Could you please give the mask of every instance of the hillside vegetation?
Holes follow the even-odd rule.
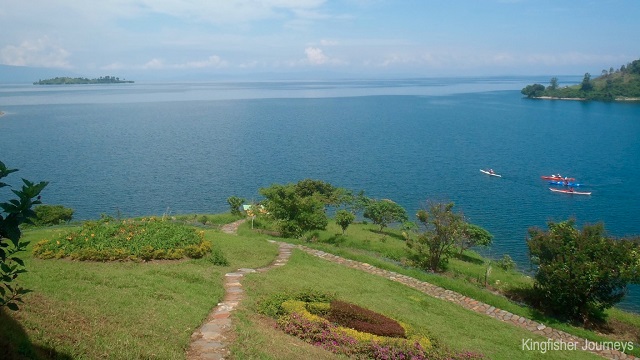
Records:
[[[584,100],[614,101],[635,100],[640,100],[640,59],[632,62],[617,69],[612,68],[603,70],[600,76],[594,79],[589,72],[585,74],[582,83],[571,86],[559,87],[557,78],[551,78],[549,85],[535,84],[529,85],[522,89],[521,93],[529,98],[579,99]]]
[[[103,84],[126,83],[134,83],[134,81],[126,80],[111,76],[105,76],[103,77],[95,78],[93,79],[77,77],[76,78],[66,77],[57,77],[49,79],[42,80],[32,83],[35,85],[56,85],[79,84]]]

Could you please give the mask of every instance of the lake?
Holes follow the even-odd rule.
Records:
[[[524,270],[528,267],[526,242],[527,229],[532,226],[545,227],[547,222],[576,218],[578,224],[602,222],[613,237],[640,235],[640,104],[534,100],[523,98],[518,90],[534,82],[548,83],[548,78],[501,77],[382,80],[183,83],[60,86],[0,85],[0,109],[7,115],[0,117],[0,161],[21,171],[8,179],[16,185],[21,177],[34,181],[49,180],[42,201],[74,208],[76,220],[97,218],[102,214],[129,216],[220,212],[229,210],[225,200],[232,195],[259,201],[258,189],[276,183],[288,183],[314,177],[355,191],[364,190],[369,197],[393,199],[413,214],[428,201],[453,201],[468,220],[489,230],[496,237],[488,255],[497,258],[508,252]],[[576,178],[592,196],[553,194],[541,176],[557,173]],[[622,307],[640,310],[640,291],[634,287]],[[491,167],[504,177],[489,177],[478,170]],[[578,83],[581,77],[560,77],[561,82]]]

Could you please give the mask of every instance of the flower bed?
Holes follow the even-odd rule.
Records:
[[[81,229],[68,232],[50,240],[44,240],[34,245],[34,255],[42,259],[59,258],[68,258],[78,260],[106,261],[125,260],[179,259],[186,257],[193,258],[200,258],[211,251],[211,243],[204,240],[204,233],[188,226],[165,221],[152,217],[137,221],[129,220],[120,221],[109,217],[104,217],[97,221],[89,221],[84,223]]]
[[[330,303],[306,302],[298,300],[286,300],[281,305],[284,315],[280,316],[277,322],[279,328],[288,334],[295,336],[307,342],[333,352],[360,359],[386,359],[390,360],[409,359],[415,360],[430,359],[482,359],[483,355],[469,352],[455,353],[434,348],[429,338],[421,334],[413,332],[408,326],[382,315],[349,303],[334,300]],[[355,327],[344,326],[331,322],[330,318],[338,319],[346,325]],[[367,331],[375,327],[376,334]],[[379,335],[390,332],[393,336]]]

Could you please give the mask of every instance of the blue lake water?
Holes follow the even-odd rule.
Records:
[[[312,82],[206,83],[67,86],[0,85],[0,109],[7,114],[0,118],[0,161],[21,171],[11,177],[51,182],[42,195],[46,204],[63,204],[74,209],[76,219],[98,218],[101,213],[126,216],[221,212],[229,209],[225,199],[232,195],[258,200],[258,188],[314,177],[355,191],[364,190],[370,197],[394,199],[412,214],[429,200],[453,202],[470,220],[495,234],[491,257],[509,253],[523,268],[527,268],[526,228],[575,217],[579,224],[603,221],[611,236],[639,235],[640,227],[640,104],[533,100],[521,98],[520,88],[535,81],[546,83],[548,78],[466,78]],[[592,196],[553,194],[540,176],[554,173],[575,177]],[[640,311],[640,290],[634,287],[622,307]],[[504,177],[489,177],[478,170],[491,167]],[[579,77],[564,80],[579,82]]]

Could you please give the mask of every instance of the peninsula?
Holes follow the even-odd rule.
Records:
[[[111,76],[106,76],[92,79],[84,78],[58,77],[50,79],[42,80],[32,83],[35,85],[56,85],[79,84],[111,84],[130,83],[134,83],[134,81],[126,80]]]
[[[592,79],[590,73],[585,73],[584,77],[581,83],[576,85],[570,86],[559,87],[557,77],[551,78],[549,86],[545,86],[541,84],[536,84],[528,85],[520,91],[529,98],[546,99],[576,100],[619,101],[640,101],[640,58],[626,65],[622,65],[618,70],[612,67],[608,70],[604,69],[599,77]]]

